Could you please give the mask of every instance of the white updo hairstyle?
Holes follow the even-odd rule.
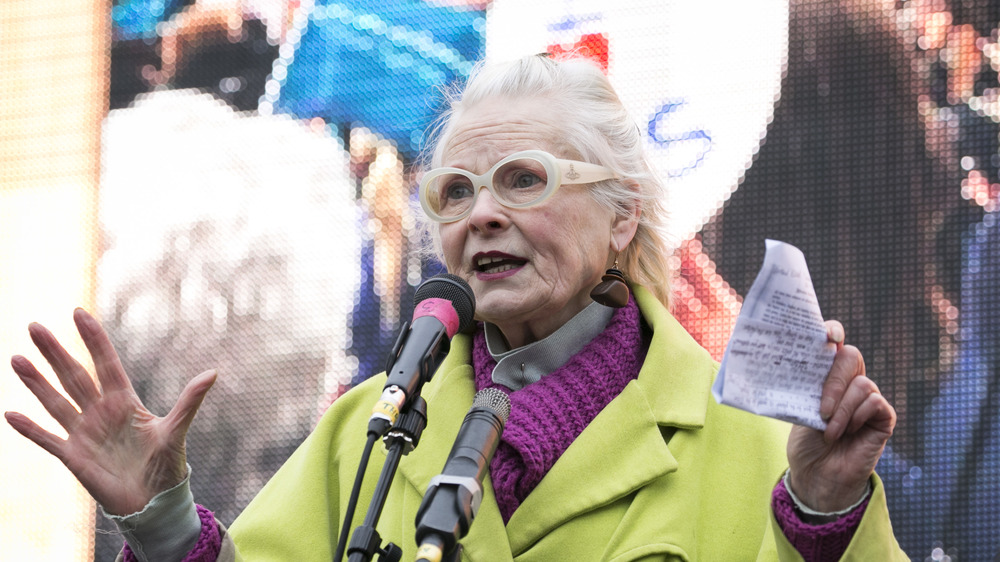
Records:
[[[602,165],[614,171],[621,178],[594,183],[590,191],[596,201],[624,215],[632,202],[637,200],[642,209],[636,235],[618,257],[619,267],[629,281],[646,287],[666,306],[670,306],[670,270],[668,266],[669,253],[665,226],[664,187],[646,160],[640,130],[621,102],[608,79],[594,62],[580,57],[557,61],[545,55],[535,55],[504,63],[477,64],[464,87],[445,92],[446,109],[435,122],[421,156],[422,166],[424,170],[442,166],[442,153],[464,111],[486,100],[494,102],[501,99],[513,104],[522,99],[544,99],[550,101],[562,127],[562,141],[581,160]],[[426,218],[425,223],[434,256],[443,258],[437,224]]]

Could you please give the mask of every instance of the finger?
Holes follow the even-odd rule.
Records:
[[[859,350],[853,346],[843,346],[836,354],[832,365],[823,386],[820,408],[821,419],[828,421],[834,413],[851,382],[854,378],[865,374],[865,365]]]
[[[73,421],[79,413],[76,409],[64,396],[54,389],[41,373],[23,356],[14,356],[11,360],[12,367],[23,383],[32,393],[55,420],[64,428],[68,430]]]
[[[53,369],[64,389],[80,408],[84,409],[100,397],[100,393],[88,371],[66,351],[50,331],[40,324],[32,323],[29,327],[29,334],[33,342]]]
[[[824,323],[826,330],[828,341],[832,343],[836,344],[838,352],[842,348],[845,340],[845,331],[843,326],[838,320],[829,320]]]
[[[869,394],[856,410],[848,425],[847,432],[854,433],[865,427],[884,435],[885,440],[891,436],[896,422],[896,412],[885,398],[876,388],[876,392]]]
[[[207,393],[216,381],[217,375],[216,370],[210,370],[202,373],[190,381],[182,391],[178,401],[165,418],[174,433],[179,431],[182,435],[186,433]]]
[[[43,449],[62,461],[64,460],[63,452],[63,448],[65,441],[43,429],[28,418],[22,414],[15,412],[5,412],[5,417],[8,423],[19,433],[30,440]]]
[[[132,389],[131,384],[120,361],[119,357],[105,330],[95,318],[82,308],[77,308],[74,312],[74,321],[81,336],[92,356],[99,381],[106,392],[112,389]]]
[[[866,377],[859,376],[854,378],[848,388],[828,423],[825,435],[828,442],[835,441],[842,436],[862,404],[868,399],[870,395],[879,393],[877,385]]]

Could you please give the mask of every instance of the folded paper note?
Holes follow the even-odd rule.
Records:
[[[819,410],[822,388],[833,362],[837,346],[828,341],[822,317],[803,253],[793,245],[767,239],[764,264],[745,299],[723,358],[712,392],[718,402],[758,414],[822,430],[826,429],[826,424],[820,417]]]

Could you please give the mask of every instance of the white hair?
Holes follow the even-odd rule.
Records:
[[[561,118],[563,143],[582,160],[603,165],[613,170],[620,178],[596,183],[590,191],[594,199],[623,217],[637,201],[642,211],[635,237],[619,256],[619,267],[628,279],[647,288],[666,306],[670,305],[670,289],[669,246],[665,226],[664,187],[645,157],[641,131],[621,102],[608,79],[597,65],[588,59],[578,58],[557,61],[543,55],[535,55],[504,63],[478,64],[463,89],[454,89],[445,93],[446,108],[431,129],[420,160],[424,169],[441,166],[444,149],[464,111],[484,101],[534,99],[545,99]],[[440,258],[442,253],[437,225],[427,220],[424,225],[431,245],[430,252]]]

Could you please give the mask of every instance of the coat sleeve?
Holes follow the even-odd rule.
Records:
[[[219,555],[218,554],[217,562],[242,562],[243,559],[240,557],[231,534],[220,522],[219,524],[219,529],[222,536],[222,542]]]
[[[231,535],[222,523],[216,520],[222,541],[220,551],[215,562],[242,562],[242,558],[239,556]],[[117,555],[115,562],[124,562],[124,550]]]
[[[323,416],[314,430],[264,486],[228,529],[219,524],[222,541],[218,562],[234,562],[243,560],[284,562],[291,560],[332,559],[336,548],[342,521],[367,437],[368,418],[384,384],[384,374],[367,380],[338,398]],[[373,458],[364,477],[361,497],[373,497],[381,465]],[[351,528],[357,527],[364,521],[365,509],[362,504],[355,512]],[[125,560],[119,555],[118,562]]]
[[[873,560],[896,561],[909,561],[910,559],[900,547],[895,539],[890,522],[884,487],[877,474],[873,476],[874,484],[871,498],[854,536],[841,558],[844,561],[864,561]],[[776,520],[772,511],[760,551],[757,558],[758,562],[788,561],[801,562],[803,558],[788,541]]]

